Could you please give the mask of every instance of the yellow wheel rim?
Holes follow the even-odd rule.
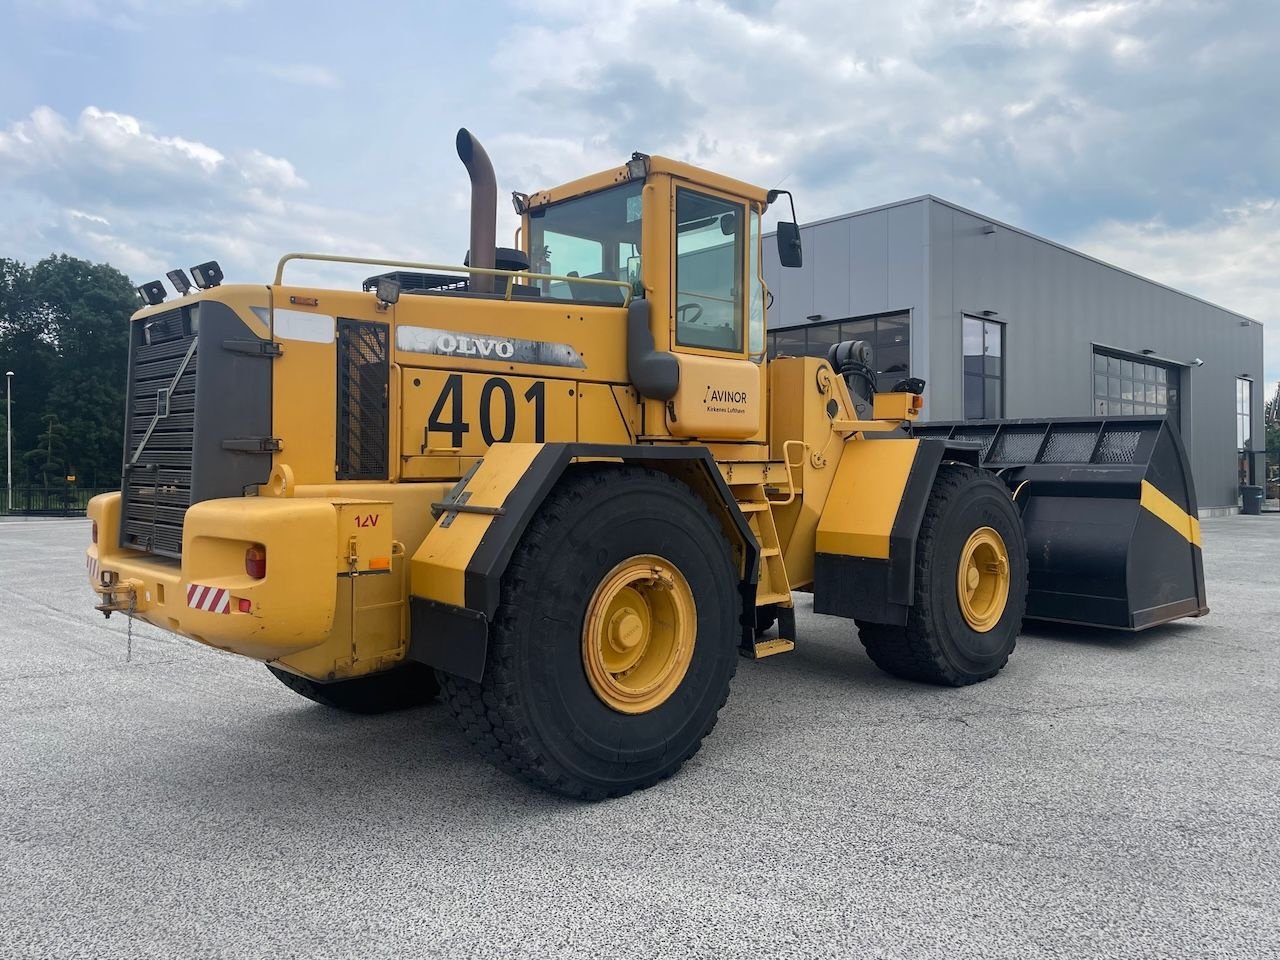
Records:
[[[697,624],[693,594],[684,576],[670,562],[653,555],[638,555],[619,563],[605,576],[591,597],[584,626],[582,653],[587,678],[595,694],[607,705],[618,712],[637,714],[650,711],[663,704],[680,685],[692,660]]]
[[[1008,555],[1003,539],[992,527],[981,527],[971,534],[962,551],[957,576],[957,591],[961,612],[969,626],[977,632],[988,632],[998,623],[1005,610],[1009,596],[1010,578]]]

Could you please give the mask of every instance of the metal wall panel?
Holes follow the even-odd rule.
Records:
[[[1262,383],[1262,328],[1246,318],[1039,238],[935,200],[931,202],[930,233],[935,264],[931,275],[932,387],[927,413],[934,419],[963,416],[961,391],[939,369],[944,366],[960,367],[958,340],[962,314],[996,310],[995,319],[1005,324],[1006,417],[1086,416],[1092,414],[1092,356],[1095,343],[1142,357],[1144,351],[1182,365],[1182,431],[1188,450],[1202,508],[1235,505],[1238,483],[1234,425],[1235,380],[1243,373]],[[1262,449],[1261,400],[1254,400],[1254,449]],[[946,249],[947,270],[938,269],[939,253]],[[1199,368],[1189,365],[1196,356],[1205,361]]]
[[[802,228],[806,266],[800,270],[780,270],[771,236],[765,246],[765,276],[776,298],[769,325],[774,328],[798,324],[814,312],[830,318],[912,310],[912,373],[927,379],[925,417],[936,421],[963,418],[962,316],[995,310],[994,319],[1005,324],[1005,416],[1010,417],[1089,416],[1092,412],[1092,353],[1095,344],[1139,355],[1145,350],[1182,366],[1182,429],[1202,509],[1236,504],[1235,381],[1241,374],[1253,377],[1253,447],[1263,449],[1262,327],[1256,322],[935,198],[920,198]],[[840,291],[848,287],[846,306],[840,309]],[[1188,365],[1197,356],[1205,361],[1199,368]]]
[[[891,251],[888,244],[888,211],[881,210],[848,219],[851,245],[850,262],[850,315],[866,315],[885,312],[905,305],[888,303],[888,280],[889,264],[895,260],[897,251]]]
[[[807,316],[816,314],[827,320],[843,318],[850,302],[851,258],[849,219],[841,219],[816,225],[803,240],[808,272],[813,273],[813,290],[812,311]]]

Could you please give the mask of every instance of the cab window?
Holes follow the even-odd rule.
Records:
[[[760,266],[761,231],[761,214],[756,208],[750,211],[750,231],[748,241],[749,258],[748,283],[749,290],[748,305],[748,352],[751,359],[758,363],[763,361],[766,348],[765,339],[765,289]]]
[[[629,269],[639,269],[637,251],[641,237],[641,182],[637,181],[529,211],[529,250],[532,271],[570,277],[568,281],[538,281],[543,296],[581,301],[622,304],[624,295],[623,288],[573,282],[578,278],[600,280],[625,281],[629,280]]]
[[[676,195],[676,343],[681,346],[736,353],[743,351],[743,297],[745,210],[741,205],[686,189],[678,189]]]

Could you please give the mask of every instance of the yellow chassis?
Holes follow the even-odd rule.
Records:
[[[87,566],[103,612],[130,612],[148,623],[218,648],[266,662],[284,658],[332,641],[349,646],[350,586],[356,577],[374,579],[399,592],[404,564],[393,548],[389,502],[348,498],[248,497],[205,501],[190,507],[185,516],[183,560],[166,560],[119,547],[121,494],[113,492],[91,499],[87,513],[96,525],[96,542],[87,550]],[[256,544],[267,548],[268,576],[257,580],[245,572],[245,550]],[[355,658],[338,650],[329,659],[334,673]]]

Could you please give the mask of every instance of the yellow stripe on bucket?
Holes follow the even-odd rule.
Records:
[[[1194,545],[1201,546],[1200,524],[1197,518],[1188,514],[1178,505],[1159,490],[1147,480],[1142,480],[1141,485],[1140,505],[1169,526]]]

